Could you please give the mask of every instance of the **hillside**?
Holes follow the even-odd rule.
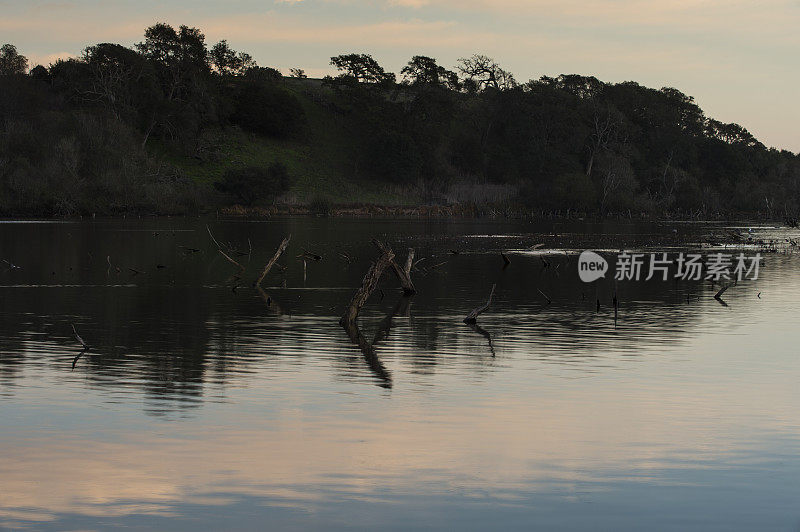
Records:
[[[0,88],[5,96],[0,103],[0,215],[52,215],[207,212],[234,205],[256,208],[313,205],[315,211],[343,205],[461,205],[490,207],[497,212],[618,213],[692,217],[746,213],[795,222],[800,211],[800,158],[794,153],[766,148],[743,127],[707,118],[691,97],[673,88],[651,89],[632,82],[608,84],[589,76],[566,75],[519,82],[490,58],[477,55],[463,60],[453,72],[425,56],[414,56],[398,78],[365,54],[349,54],[331,58],[340,75],[322,80],[308,79],[298,70],[290,78],[273,69],[257,66],[247,54],[230,50],[224,41],[208,48],[199,29],[158,24],[146,30],[144,41],[133,49],[106,43],[88,47],[82,57],[28,69],[27,60],[12,46],[3,46],[0,59]]]

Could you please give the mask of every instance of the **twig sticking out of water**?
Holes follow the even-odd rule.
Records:
[[[493,285],[487,301],[485,304],[472,310],[464,319],[463,322],[468,324],[472,324],[476,323],[478,316],[487,309],[488,309],[491,304],[496,285],[494,283]]]
[[[74,324],[71,324],[74,335],[76,339],[81,345],[84,350],[87,351],[90,349],[89,345],[83,340],[77,332],[76,328],[75,328]]]
[[[721,300],[722,295],[724,294],[731,285],[732,284],[725,284],[714,296],[714,298],[718,300],[718,301]]]
[[[236,266],[243,272],[247,269],[238,262],[225,253],[222,249],[218,249],[218,251],[223,257]]]
[[[239,268],[243,272],[246,268],[238,262],[232,258],[223,250],[221,245],[216,239],[211,231],[209,226],[206,224],[207,231],[211,239],[217,247],[220,254],[227,260],[231,263]],[[231,250],[229,247],[229,251],[234,251],[236,250]]]
[[[539,289],[537,287],[537,290],[546,300],[548,304],[551,304],[552,302],[551,298]]]
[[[505,253],[501,252],[500,254],[504,262],[503,269],[504,269],[509,266],[511,262],[507,255]]]
[[[275,264],[279,258],[285,250],[289,243],[292,235],[285,237],[277,249],[273,256],[267,264],[254,284],[256,286],[260,286],[266,276]]]
[[[222,246],[219,243],[215,238],[208,225],[206,225],[207,231],[211,239],[217,247],[219,249],[221,249]]]
[[[415,252],[415,248],[409,248],[408,253],[407,259],[404,268],[406,274],[410,279],[410,275],[414,262]]]

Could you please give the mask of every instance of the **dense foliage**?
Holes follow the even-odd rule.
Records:
[[[70,214],[96,212],[177,212],[200,207],[197,203],[230,200],[248,204],[270,201],[289,190],[292,178],[283,164],[255,168],[228,156],[209,139],[234,130],[303,147],[313,145],[309,116],[328,116],[341,133],[334,150],[349,162],[341,178],[357,183],[374,181],[403,186],[426,202],[456,201],[451,191],[468,184],[477,190],[472,201],[491,200],[482,190],[508,190],[502,201],[534,210],[697,215],[738,212],[755,213],[795,221],[800,207],[800,158],[794,153],[766,148],[743,127],[707,118],[692,98],[673,88],[652,89],[630,82],[611,84],[576,74],[519,82],[492,59],[481,55],[461,59],[452,71],[429,57],[415,55],[397,78],[368,54],[345,54],[330,59],[339,74],[319,82],[307,79],[303,69],[292,69],[292,78],[284,78],[278,70],[258,66],[248,54],[230,49],[225,40],[209,48],[199,29],[158,24],[147,29],[143,41],[132,48],[106,42],[85,48],[83,56],[28,70],[27,60],[8,44],[0,52],[0,214]],[[233,161],[215,179],[216,198],[169,163],[169,153],[204,162],[223,159]]]

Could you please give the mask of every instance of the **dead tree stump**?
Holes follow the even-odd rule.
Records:
[[[274,255],[267,264],[262,272],[259,277],[254,284],[254,286],[260,286],[266,276],[280,257],[287,247],[291,238],[291,234],[283,240],[276,251]]]
[[[393,271],[400,282],[404,295],[409,296],[416,294],[416,290],[410,278],[410,266],[413,262],[414,251],[410,248],[409,253],[409,257],[406,262],[406,268],[401,268],[393,258],[389,263]],[[390,247],[376,239],[371,240],[375,246],[384,254],[388,252],[394,255]]]
[[[463,322],[469,324],[475,324],[479,315],[486,310],[490,306],[495,289],[496,285],[493,284],[489,297],[486,303],[483,305],[474,309],[464,318]]]
[[[346,328],[351,327],[355,322],[361,309],[377,285],[383,272],[388,265],[393,262],[394,256],[393,252],[387,249],[381,255],[369,268],[362,282],[362,286],[357,290],[344,314],[340,320],[340,324]]]

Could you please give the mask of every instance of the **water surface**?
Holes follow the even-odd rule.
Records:
[[[526,528],[577,530],[704,529],[797,530],[800,522],[800,377],[798,312],[800,263],[792,252],[768,254],[758,279],[729,288],[721,305],[708,282],[623,282],[616,285],[620,304],[615,324],[611,280],[586,286],[577,277],[576,254],[583,249],[683,250],[722,241],[732,231],[783,244],[800,233],[764,225],[588,223],[287,218],[260,222],[180,219],[0,224],[0,299],[0,528],[67,529],[289,529]],[[421,261],[412,275],[420,293],[403,299],[392,276],[387,274],[359,318],[362,346],[355,345],[336,322],[376,253],[371,237],[387,240],[403,261],[410,245]],[[260,293],[249,285],[283,237],[292,234],[290,247]],[[493,304],[472,328],[460,320],[485,300],[493,283],[497,286]],[[244,275],[217,252],[205,225],[215,236],[246,269]],[[298,256],[306,250],[324,257],[304,268]],[[93,349],[81,355],[71,324]],[[512,260],[504,269],[501,250]]]

